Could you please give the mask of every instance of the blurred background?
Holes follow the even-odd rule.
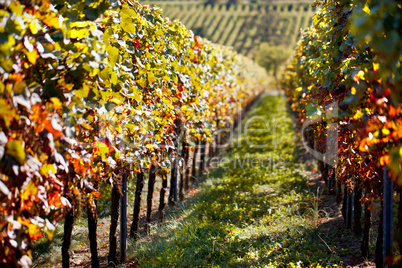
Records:
[[[141,4],[155,5],[163,9],[163,16],[175,20],[179,20],[195,34],[222,45],[232,47],[238,52],[256,61],[268,71],[277,83],[282,67],[293,51],[301,31],[311,25],[315,8],[311,5],[313,1],[299,0],[279,0],[275,1],[253,0],[182,0],[143,0]]]

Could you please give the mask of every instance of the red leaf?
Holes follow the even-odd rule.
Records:
[[[138,50],[140,47],[140,43],[137,38],[134,38],[135,46]]]

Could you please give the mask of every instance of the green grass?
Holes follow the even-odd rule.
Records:
[[[306,267],[335,266],[341,262],[338,256],[328,252],[325,244],[321,241],[317,227],[317,221],[320,216],[315,193],[310,192],[305,183],[304,165],[298,162],[292,123],[286,112],[284,98],[280,96],[264,96],[257,104],[247,118],[254,118],[248,123],[249,136],[241,135],[232,142],[229,149],[220,157],[225,160],[206,177],[197,195],[179,206],[163,226],[154,226],[150,236],[143,239],[130,248],[130,258],[138,260],[141,267]],[[257,148],[265,143],[265,148]]]

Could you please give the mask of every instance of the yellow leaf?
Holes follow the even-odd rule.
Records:
[[[24,50],[25,53],[27,57],[29,62],[33,64],[36,64],[36,61],[39,57],[39,55],[36,49],[35,47],[30,53],[28,50]]]
[[[370,7],[369,9],[368,5],[365,5],[363,9],[363,10],[366,14],[370,15]]]
[[[89,29],[83,28],[85,29],[71,29],[70,34],[70,38],[76,39],[75,38],[81,39],[89,35],[90,33]]]
[[[54,236],[54,231],[53,230],[45,229],[45,233],[46,233],[50,241],[52,241]]]
[[[360,70],[354,77],[353,79],[356,83],[358,80],[364,80],[364,71]]]
[[[107,101],[113,97],[113,94],[110,92],[108,92],[100,91],[102,100],[103,100]]]
[[[48,176],[50,172],[50,174],[55,174],[56,170],[56,169],[53,164],[48,164],[46,163],[40,167],[40,173],[45,176]]]
[[[163,103],[165,103],[169,109],[173,109],[174,108],[170,99],[165,97],[162,97],[161,99]]]
[[[116,85],[118,81],[118,77],[116,73],[112,71],[111,76],[111,80],[110,80],[113,85]]]
[[[146,148],[152,150],[155,148],[156,148],[156,146],[152,144],[148,144],[147,143]]]
[[[7,40],[3,40],[0,45],[0,52],[6,55],[10,55],[12,52],[13,47],[14,49],[15,43],[16,45],[15,38],[11,35],[9,35],[4,38],[4,39],[7,38]]]
[[[354,116],[352,117],[357,120],[363,117],[364,114],[363,114],[361,110],[357,110]]]
[[[124,96],[123,96],[119,93],[118,92],[114,92],[113,94],[113,98],[110,101],[118,105],[122,104],[125,100]]]
[[[37,194],[38,190],[37,186],[35,184],[31,179],[28,184],[24,190],[22,190],[21,195],[21,199],[23,200],[27,200],[31,198],[31,196],[35,196]]]
[[[377,63],[374,63],[373,61],[373,71],[376,72],[377,72],[378,68],[379,70],[379,65],[381,64]]]
[[[19,118],[14,108],[9,105],[4,99],[0,99],[0,119],[3,119],[5,123],[6,127],[9,127],[11,123],[14,119],[19,119]]]
[[[43,237],[43,235],[37,225],[33,224],[29,224],[28,229],[29,235],[31,239],[35,241],[42,237]]]
[[[162,135],[158,134],[155,134],[155,139],[158,141],[162,141],[163,139]]]
[[[124,6],[123,7],[121,11],[121,16],[124,17],[130,17],[132,18],[137,16],[137,13],[131,8],[126,5]]]
[[[6,153],[10,155],[20,164],[24,164],[26,156],[24,148],[22,141],[16,140],[12,140],[8,142],[7,145]]]
[[[88,85],[84,83],[82,88],[78,90],[75,90],[75,96],[79,98],[84,98],[88,97],[90,89],[89,85]]]
[[[133,92],[129,94],[127,94],[127,96],[128,98],[138,100],[136,101],[140,102],[142,101],[142,97],[141,93],[138,89]]]
[[[58,18],[55,13],[51,13],[47,15],[46,14],[43,20],[43,21],[46,25],[50,27],[54,27],[55,29],[59,29],[60,27],[60,23]]]
[[[390,134],[390,130],[386,128],[384,128],[383,127],[382,132],[384,136],[388,136]]]
[[[149,84],[152,84],[156,82],[156,79],[153,73],[151,72],[149,72],[147,73],[148,79]]]
[[[24,6],[22,5],[17,1],[11,1],[10,5],[9,7],[11,11],[17,15],[21,16],[23,12]]]
[[[53,238],[54,232],[56,228],[48,219],[44,220],[46,221],[46,226],[45,231],[49,238],[49,240],[52,240]]]
[[[107,145],[104,143],[97,141],[96,140],[95,146],[95,150],[96,148],[94,155],[95,156],[101,155],[101,158],[104,159],[106,158],[106,154],[110,153],[109,152],[109,149]]]
[[[62,108],[62,104],[58,98],[54,97],[50,98],[50,100],[51,100],[53,104],[53,108],[57,110],[58,110]]]
[[[356,88],[354,87],[351,88],[351,93],[352,95],[356,95]]]
[[[110,46],[109,45],[106,49],[106,50],[108,54],[110,65],[113,68],[118,60],[119,56],[119,52],[118,48]]]
[[[118,125],[116,128],[116,130],[118,133],[122,133],[123,131],[122,127],[120,126],[122,125]]]
[[[11,72],[13,69],[13,63],[10,59],[7,59],[0,61],[0,66],[7,72]],[[30,66],[25,67],[27,68]],[[24,66],[26,64],[25,62]]]
[[[104,83],[110,79],[111,71],[111,69],[109,68],[104,68],[99,74],[100,78],[102,79]]]
[[[32,21],[29,26],[30,29],[32,34],[34,34],[34,35],[38,33],[39,29],[38,31],[38,26],[36,21]]]
[[[137,16],[136,12],[132,9],[124,6],[120,13],[121,15],[121,24],[120,24],[123,30],[129,33],[135,33],[136,31],[136,29],[133,19],[137,17]]]

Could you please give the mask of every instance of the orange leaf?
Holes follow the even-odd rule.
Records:
[[[60,27],[60,25],[58,17],[56,17],[56,14],[52,13],[50,14],[45,16],[45,19],[44,17],[43,21],[46,25],[50,27],[54,27],[55,29],[59,29]]]
[[[93,191],[91,192],[94,197],[98,198],[102,198],[101,194],[97,191]]]
[[[359,150],[362,152],[366,152],[368,151],[368,147],[366,143],[366,139],[364,139],[360,142],[359,146]]]
[[[384,165],[388,165],[390,163],[390,159],[389,155],[384,155],[386,156],[381,156],[380,160],[380,164],[383,166]]]
[[[62,136],[62,127],[58,124],[57,120],[53,119],[51,120],[53,121],[45,120],[44,125],[45,129],[49,132],[53,134],[54,138],[58,138],[58,137]]]

